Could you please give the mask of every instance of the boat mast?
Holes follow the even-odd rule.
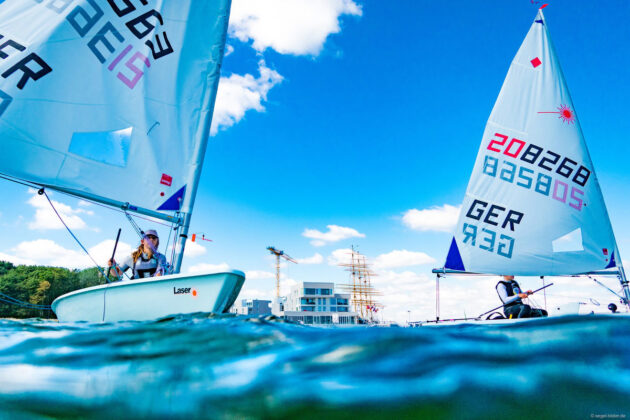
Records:
[[[202,128],[202,136],[201,140],[197,145],[193,158],[195,163],[191,184],[187,186],[180,212],[181,218],[179,236],[176,241],[176,252],[173,263],[173,273],[176,274],[180,273],[187,238],[194,204],[199,182],[209,134],[213,107],[216,93],[212,95],[210,110],[206,115]]]
[[[227,35],[228,21],[230,12],[231,2],[228,2],[226,14],[216,21],[224,19],[223,26],[224,30],[222,38],[218,48],[214,50],[211,60],[217,63],[214,72],[205,75],[206,79],[204,85],[203,97],[201,107],[201,115],[197,133],[194,133],[201,139],[196,144],[191,159],[191,164],[193,168],[189,183],[186,188],[181,208],[180,208],[182,220],[180,233],[177,239],[176,252],[173,264],[173,273],[177,274],[180,272],[194,204],[203,164],[210,132],[212,119],[218,87],[220,76],[220,71],[224,54]]]

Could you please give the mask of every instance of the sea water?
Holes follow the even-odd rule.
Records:
[[[313,419],[428,418],[574,418],[630,418],[630,317],[601,316],[557,317],[507,325],[462,325],[411,328],[389,327],[319,328],[293,324],[272,319],[196,314],[146,322],[129,322],[109,324],[61,323],[42,320],[0,320],[0,418],[169,418],[309,418]]]

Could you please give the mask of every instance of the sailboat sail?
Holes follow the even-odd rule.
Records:
[[[512,63],[486,127],[445,265],[446,269],[492,274],[537,275],[568,275],[615,267],[618,258],[614,236],[602,195],[575,110],[550,38],[543,14],[541,9]]]
[[[157,212],[190,211],[206,147],[225,43],[231,0],[196,1],[192,0],[158,0],[149,2],[142,0],[5,0],[0,6],[0,173],[105,202],[112,200]]]

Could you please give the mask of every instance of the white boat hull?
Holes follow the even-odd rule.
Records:
[[[202,312],[223,313],[228,311],[236,299],[245,280],[245,274],[240,271],[188,275],[178,274],[139,280],[117,282],[78,290],[58,297],[52,304],[52,308],[60,322],[86,321],[91,322],[111,322],[133,320],[151,320],[170,315]]]

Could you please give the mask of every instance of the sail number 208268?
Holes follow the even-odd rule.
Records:
[[[501,160],[488,154],[484,158],[483,173],[493,177],[497,177],[505,182],[514,183],[519,186],[528,189],[532,189],[536,192],[560,202],[565,203],[580,212],[584,204],[582,199],[584,192],[580,187],[584,187],[590,177],[591,171],[582,165],[577,168],[577,162],[561,155],[533,144],[528,144],[521,140],[514,138],[508,143],[508,136],[498,133],[494,134],[501,139],[492,139],[488,145],[487,149],[504,155],[526,164],[522,166],[515,163],[509,159]],[[578,186],[574,186],[546,174],[537,168],[542,168],[548,173],[560,175]]]

